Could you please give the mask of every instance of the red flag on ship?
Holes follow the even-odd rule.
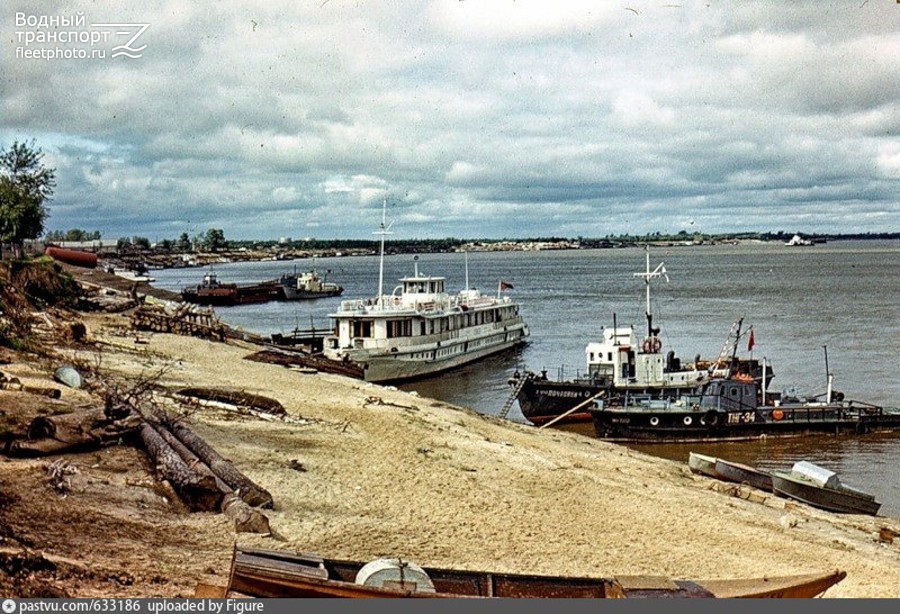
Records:
[[[752,351],[755,345],[755,338],[753,329],[751,328],[749,332],[749,335],[747,351],[750,352]]]
[[[509,283],[502,280],[500,282],[500,290],[514,289],[513,285]]]

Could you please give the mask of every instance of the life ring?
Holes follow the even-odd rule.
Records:
[[[683,422],[685,426],[689,426],[692,424],[692,420],[693,421],[691,416],[686,416],[683,418]]]
[[[647,338],[643,340],[642,345],[642,349],[644,353],[651,353],[652,347],[652,342],[650,338]]]
[[[657,353],[661,351],[662,345],[661,341],[658,337],[654,337],[652,341],[652,349],[654,353]]]
[[[659,422],[659,418],[655,416],[654,416],[650,418],[650,422],[649,420],[651,426],[658,426]]]
[[[774,409],[771,414],[773,419],[773,420],[778,421],[782,420],[784,418],[784,414],[782,410],[778,409]]]

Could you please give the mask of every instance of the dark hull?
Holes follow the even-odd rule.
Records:
[[[187,288],[182,291],[182,299],[187,302],[204,305],[215,306],[228,306],[261,303],[278,300],[283,296],[280,286],[276,284],[264,283],[250,286],[230,286],[210,288],[199,287],[193,288]]]
[[[818,508],[839,513],[849,513],[875,515],[882,506],[872,496],[843,489],[838,489],[823,487],[805,480],[795,479],[786,474],[774,473],[772,477],[773,490],[777,494],[803,502]]]
[[[591,414],[596,436],[602,439],[637,442],[687,442],[752,440],[767,437],[795,437],[816,434],[863,434],[871,432],[900,430],[900,414],[890,414],[858,406],[825,405],[809,407],[764,407],[749,411],[726,411],[718,410],[700,411],[664,409],[657,410],[609,408],[592,410]]]
[[[530,378],[525,381],[516,397],[521,411],[524,417],[537,426],[544,424],[560,416],[604,389],[601,385],[587,381],[576,381],[560,382]],[[573,412],[554,424],[567,424],[585,422],[589,422],[591,418],[587,407],[583,411]]]
[[[533,373],[529,372],[519,377],[525,378],[516,396],[520,410],[523,416],[535,425],[539,426],[557,418],[584,401],[605,390],[606,394],[604,398],[607,402],[615,397],[621,397],[626,394],[626,390],[614,387],[608,380],[589,379],[551,380]],[[694,387],[670,386],[663,388],[632,388],[627,390],[627,395],[648,394],[659,399],[671,399],[693,391]],[[567,415],[553,424],[591,423],[589,408],[585,408]],[[746,368],[755,377],[761,381],[762,370],[755,361],[746,361]],[[767,381],[771,381],[774,375],[771,369],[767,372]],[[516,379],[509,380],[511,385],[516,385]]]

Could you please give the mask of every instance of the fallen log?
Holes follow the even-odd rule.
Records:
[[[287,412],[281,403],[275,399],[242,391],[208,388],[193,387],[179,389],[176,394],[197,399],[212,401],[238,406],[244,406],[281,417],[285,416]]]
[[[144,422],[140,430],[140,438],[148,454],[154,462],[157,472],[172,484],[176,491],[189,508],[195,511],[215,511],[219,509],[223,499],[223,495],[216,485],[215,480],[207,476],[202,476],[193,471],[149,423]]]
[[[130,414],[108,414],[103,408],[51,416],[39,416],[32,420],[26,432],[26,439],[9,441],[4,451],[8,456],[25,457],[47,456],[67,452],[78,452],[95,449],[134,438],[140,425],[140,419]]]
[[[187,465],[201,476],[213,479],[218,489],[223,495],[220,511],[233,521],[236,531],[270,534],[271,530],[267,517],[241,500],[237,493],[218,477],[214,472],[163,425],[155,422],[150,424],[170,447],[184,460]]]
[[[273,498],[269,492],[256,484],[249,478],[241,472],[228,460],[219,455],[213,448],[181,422],[163,420],[171,432],[195,454],[220,478],[230,487],[239,493],[241,499],[250,506],[268,508],[273,508]]]

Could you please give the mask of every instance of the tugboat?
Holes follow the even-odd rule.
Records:
[[[757,382],[761,381],[763,370],[758,360],[738,357],[735,351],[729,352],[729,345],[735,348],[742,337],[742,318],[734,323],[719,358],[713,361],[702,361],[698,355],[694,362],[683,364],[672,349],[664,353],[659,327],[654,325],[650,305],[650,280],[668,276],[663,262],[651,271],[648,246],[644,272],[633,274],[645,281],[647,334],[639,341],[633,326],[618,326],[613,314],[613,327],[601,329],[601,341],[588,343],[585,348],[586,374],[572,379],[549,380],[546,371],[517,373],[508,381],[513,390],[511,398],[515,398],[524,417],[537,426],[547,424],[590,423],[591,416],[587,401],[600,395],[608,402],[626,395],[642,394],[649,398],[670,399],[692,391],[710,379],[732,373],[740,373]],[[775,375],[770,367],[766,373],[766,386]]]
[[[327,281],[317,273],[315,269],[298,276],[295,271],[293,275],[283,275],[279,280],[284,300],[302,300],[336,296],[342,295],[344,288],[337,284]]]
[[[792,437],[814,434],[859,434],[900,430],[900,409],[888,408],[854,400],[845,400],[844,394],[833,389],[833,377],[829,372],[826,393],[810,398],[799,398],[769,391],[752,377],[736,372],[723,377],[712,378],[693,392],[666,399],[653,399],[645,395],[628,394],[610,403],[599,402],[590,409],[595,432],[598,438],[627,442],[685,442],[750,440],[765,437]]]
[[[323,354],[328,359],[361,367],[365,381],[381,383],[405,381],[429,376],[482,359],[488,356],[525,343],[530,331],[519,312],[519,305],[507,296],[502,296],[503,290],[512,289],[512,285],[500,280],[496,297],[483,294],[469,285],[466,272],[466,288],[454,295],[445,291],[445,277],[420,275],[416,255],[414,275],[400,279],[400,283],[390,295],[383,293],[384,237],[388,232],[383,209],[381,228],[381,252],[378,293],[374,298],[342,301],[338,310],[330,315],[334,323],[334,333],[325,338]]]

